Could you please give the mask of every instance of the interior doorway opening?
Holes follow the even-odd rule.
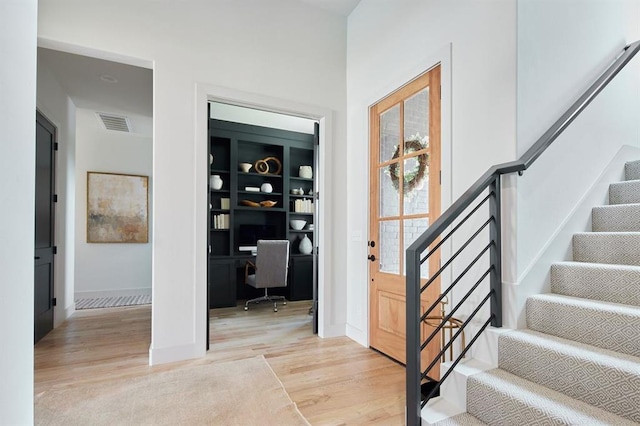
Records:
[[[208,102],[208,131],[209,175],[208,196],[209,203],[208,236],[207,308],[212,310],[207,322],[207,339],[216,339],[217,330],[210,331],[211,324],[220,318],[243,320],[243,315],[238,313],[244,309],[246,316],[265,315],[264,310],[273,310],[275,315],[286,317],[283,308],[298,313],[291,316],[290,324],[310,323],[309,332],[318,333],[318,224],[319,124],[317,120],[220,102]],[[270,253],[259,251],[259,240],[279,240],[288,247],[288,256],[272,260],[256,270],[256,263]],[[280,265],[286,272],[286,280],[273,284],[273,288],[261,288],[268,280],[259,285],[261,268],[267,274],[276,273]],[[286,302],[250,303],[253,299],[264,299],[265,294],[283,298]],[[309,322],[299,315],[303,310],[309,315]]]
[[[153,239],[151,226],[153,201],[151,197],[152,180],[153,122],[153,69],[120,61],[100,59],[111,55],[89,51],[89,55],[72,53],[73,46],[62,46],[42,40],[45,45],[38,48],[38,71],[37,108],[53,122],[58,130],[58,150],[56,156],[56,233],[54,326],[58,327],[78,309],[123,306],[151,302],[151,247]],[[146,242],[135,244],[125,243],[99,244],[88,241],[89,224],[87,183],[89,172],[123,175],[140,175],[148,178],[147,194],[148,198],[146,224]]]

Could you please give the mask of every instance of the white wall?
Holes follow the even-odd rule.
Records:
[[[75,224],[76,231],[75,246],[75,298],[84,298],[151,294],[152,234],[148,243],[132,244],[111,243],[107,244],[87,243],[86,233],[87,203],[87,171],[141,175],[149,176],[149,204],[151,213],[153,204],[151,194],[153,186],[152,167],[153,139],[142,134],[105,130],[99,124],[95,111],[78,108],[76,117],[77,127],[76,167],[75,172],[77,177],[75,189],[76,199]],[[150,224],[153,219],[150,213]]]
[[[625,45],[640,38],[640,3],[636,1],[618,0],[561,1],[553,0],[519,0],[518,6],[518,154],[524,153],[616,57]],[[516,230],[517,244],[515,280],[521,282],[534,266],[562,225],[622,145],[640,146],[640,62],[638,56],[573,123],[517,182],[517,207]],[[548,281],[548,271],[537,279]]]
[[[0,2],[0,54],[2,61],[0,68],[0,91],[2,98],[0,105],[0,127],[2,134],[0,141],[4,154],[0,156],[0,204],[3,208],[0,213],[0,291],[5,302],[0,310],[0,336],[3,348],[0,352],[0,375],[2,382],[0,389],[0,424],[33,424],[33,399],[34,265],[33,261],[34,251],[35,143],[37,0],[13,0]]]
[[[524,327],[522,311],[527,296],[531,293],[549,291],[548,273],[551,262],[560,260],[556,254],[562,252],[565,259],[571,259],[570,250],[558,250],[570,242],[556,241],[569,239],[572,232],[588,230],[589,214],[575,206],[587,199],[603,197],[594,193],[597,179],[623,145],[637,146],[640,142],[640,127],[637,117],[640,112],[640,58],[636,58],[589,106],[521,178],[511,178],[513,191],[517,191],[513,226],[514,232],[504,234],[515,249],[506,256],[513,269],[505,277],[505,296],[507,300],[506,325],[510,327]],[[623,46],[640,38],[640,4],[634,1],[618,0],[593,0],[577,3],[573,1],[543,1],[519,0],[518,5],[518,151],[521,155],[575,100],[612,61]]]
[[[54,326],[56,327],[75,312],[74,295],[74,247],[75,229],[73,225],[75,220],[75,106],[46,65],[39,56],[37,70],[37,108],[57,127],[57,139],[60,146],[56,156],[56,191],[58,198],[55,208],[55,242],[58,249],[55,259],[54,294],[58,302],[54,310]]]
[[[443,193],[443,212],[451,199],[455,199],[492,164],[513,159],[515,155],[515,22],[516,16],[515,3],[508,0],[486,1],[427,1],[385,2],[374,0],[363,0],[349,17],[347,73],[348,112],[347,159],[349,166],[347,223],[348,247],[348,335],[366,345],[368,329],[368,265],[367,256],[368,212],[368,174],[368,132],[368,107],[431,66],[431,58],[450,60],[443,69],[443,80],[450,83],[442,92],[443,116],[450,116],[450,122],[443,124],[443,143],[450,152],[443,152],[443,188],[449,188],[449,193]]]
[[[208,84],[325,108],[334,112],[334,131],[327,139],[337,147],[344,147],[346,95],[345,56],[346,21],[344,17],[317,10],[293,0],[231,2],[223,0],[196,0],[188,2],[73,1],[53,0],[40,4],[38,35],[43,42],[80,53],[89,53],[103,57],[116,56],[152,61],[154,70],[154,135],[153,170],[154,181],[153,260],[153,301],[151,363],[157,363],[204,355],[205,346],[206,302],[206,238],[198,238],[206,233],[206,215],[196,215],[198,209],[206,209],[206,167],[200,167],[201,175],[196,174],[194,164],[199,161],[206,165],[206,138],[196,137],[196,84]],[[332,259],[325,280],[330,292],[329,313],[324,319],[327,328],[344,334],[346,289],[344,272],[346,267],[344,207],[346,203],[346,186],[340,185],[328,191],[325,205],[332,206],[326,213],[327,246],[320,250]],[[341,148],[330,160],[336,181],[346,182],[346,156]]]

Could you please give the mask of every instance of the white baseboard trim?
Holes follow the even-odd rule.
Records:
[[[347,335],[345,331],[346,329],[346,324],[333,324],[331,325],[326,325],[322,327],[319,327],[318,333],[319,337],[324,338],[339,337]]]
[[[203,347],[199,349],[195,343],[164,348],[156,348],[150,347],[149,352],[149,365],[156,365],[180,361],[200,358],[206,356],[206,349]]]
[[[366,330],[364,331],[349,324],[346,324],[346,336],[353,340],[357,343],[365,347],[369,347],[368,340],[368,334]]]
[[[75,303],[71,303],[70,305],[65,308],[61,308],[54,311],[54,328],[56,328],[62,324],[75,313]],[[62,315],[59,314],[62,313]]]
[[[113,290],[87,291],[80,291],[74,293],[74,300],[113,297],[135,296],[140,295],[152,295],[152,288],[148,287],[148,288],[121,289]]]

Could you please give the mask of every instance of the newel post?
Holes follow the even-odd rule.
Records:
[[[490,307],[493,318],[491,324],[494,327],[502,327],[502,291],[501,236],[501,175],[496,174],[490,188],[492,195],[490,198],[490,214],[493,219],[490,224],[490,237],[492,244],[490,252],[490,262],[493,267],[490,276],[490,288],[492,295],[490,302]]]
[[[421,406],[420,383],[421,372],[420,359],[420,324],[419,320],[420,314],[420,262],[419,257],[420,253],[416,249],[409,248],[406,253],[407,258],[406,265],[406,338],[406,424],[410,426],[418,426],[421,422]]]

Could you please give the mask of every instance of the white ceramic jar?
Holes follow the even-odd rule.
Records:
[[[271,184],[267,182],[266,182],[261,185],[261,192],[267,193],[271,193],[273,190],[273,188]]]
[[[311,179],[313,176],[313,171],[311,166],[300,166],[299,169],[299,177]]]
[[[210,183],[211,189],[218,190],[222,189],[223,184],[223,180],[221,179],[220,175],[214,175],[210,176]]]

